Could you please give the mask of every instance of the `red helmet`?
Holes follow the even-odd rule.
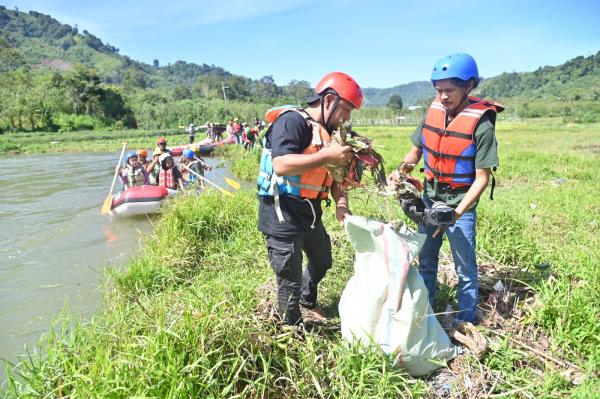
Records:
[[[352,77],[342,72],[332,72],[323,77],[317,85],[316,84],[315,90],[317,94],[321,94],[328,89],[332,89],[336,91],[341,98],[349,102],[357,109],[359,109],[363,100],[363,95],[359,85]]]

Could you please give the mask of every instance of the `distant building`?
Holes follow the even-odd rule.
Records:
[[[414,111],[419,110],[424,108],[423,106],[417,105],[412,105],[414,106],[409,106],[408,109],[410,111]]]

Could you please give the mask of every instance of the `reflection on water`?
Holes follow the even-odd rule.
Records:
[[[102,294],[100,289],[105,265],[122,265],[139,247],[142,236],[151,232],[152,224],[147,217],[128,219],[112,219],[100,213],[100,207],[109,190],[115,163],[119,154],[99,154],[46,154],[5,158],[0,158],[0,227],[0,326],[0,358],[15,362],[18,356],[26,353],[24,345],[33,350],[42,333],[49,331],[51,322],[67,303],[71,312],[88,317],[101,302]],[[0,364],[0,381],[4,379],[4,365]],[[216,160],[207,159],[208,163],[215,165]]]

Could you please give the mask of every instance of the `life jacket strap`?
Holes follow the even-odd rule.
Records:
[[[323,192],[327,192],[329,188],[326,186],[317,186],[303,183],[299,183],[291,181],[287,179],[283,179],[283,182],[290,185],[291,186],[296,187],[302,189],[306,189],[314,191]]]
[[[273,194],[274,200],[274,206],[275,210],[279,223],[281,223],[285,222],[282,211],[281,210],[280,202],[280,198],[278,186],[276,177],[271,180],[271,183],[270,190]]]
[[[428,161],[424,160],[425,165],[428,170],[436,177],[447,177],[468,178],[473,178],[475,177],[475,173],[443,173],[436,169],[431,167],[427,162]]]
[[[472,160],[476,157],[474,156],[470,156],[454,155],[441,153],[432,149],[426,145],[422,144],[424,149],[425,149],[430,153],[436,157],[441,158],[451,159],[466,160]]]
[[[472,135],[448,130],[435,127],[428,124],[424,123],[422,127],[430,131],[441,136],[448,136],[466,139],[472,140]]]
[[[316,220],[317,219],[315,210],[313,205],[311,201],[310,200],[305,198],[304,201],[306,201],[309,205],[311,209],[311,211],[313,215],[313,220],[311,225],[310,228],[313,229],[315,228]]]
[[[262,177],[267,180],[271,181],[271,180],[273,176],[272,174],[269,174],[263,171],[259,171],[259,176]]]

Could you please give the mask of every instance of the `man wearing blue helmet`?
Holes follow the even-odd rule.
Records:
[[[412,147],[399,167],[399,173],[410,173],[423,156],[424,161],[425,179],[423,200],[429,208],[435,202],[441,202],[455,209],[456,223],[443,232],[434,226],[419,225],[420,232],[428,235],[419,257],[419,270],[429,291],[429,300],[433,306],[436,287],[439,253],[444,232],[449,241],[458,277],[458,310],[455,325],[465,322],[475,323],[478,291],[478,272],[475,249],[476,245],[476,208],[479,198],[487,187],[492,170],[498,166],[497,142],[495,135],[496,114],[504,109],[501,105],[468,95],[479,84],[480,78],[475,60],[469,54],[459,53],[449,55],[436,62],[432,70],[431,79],[436,91],[436,97],[429,109],[425,118],[412,135]],[[492,194],[494,184],[492,175]]]

